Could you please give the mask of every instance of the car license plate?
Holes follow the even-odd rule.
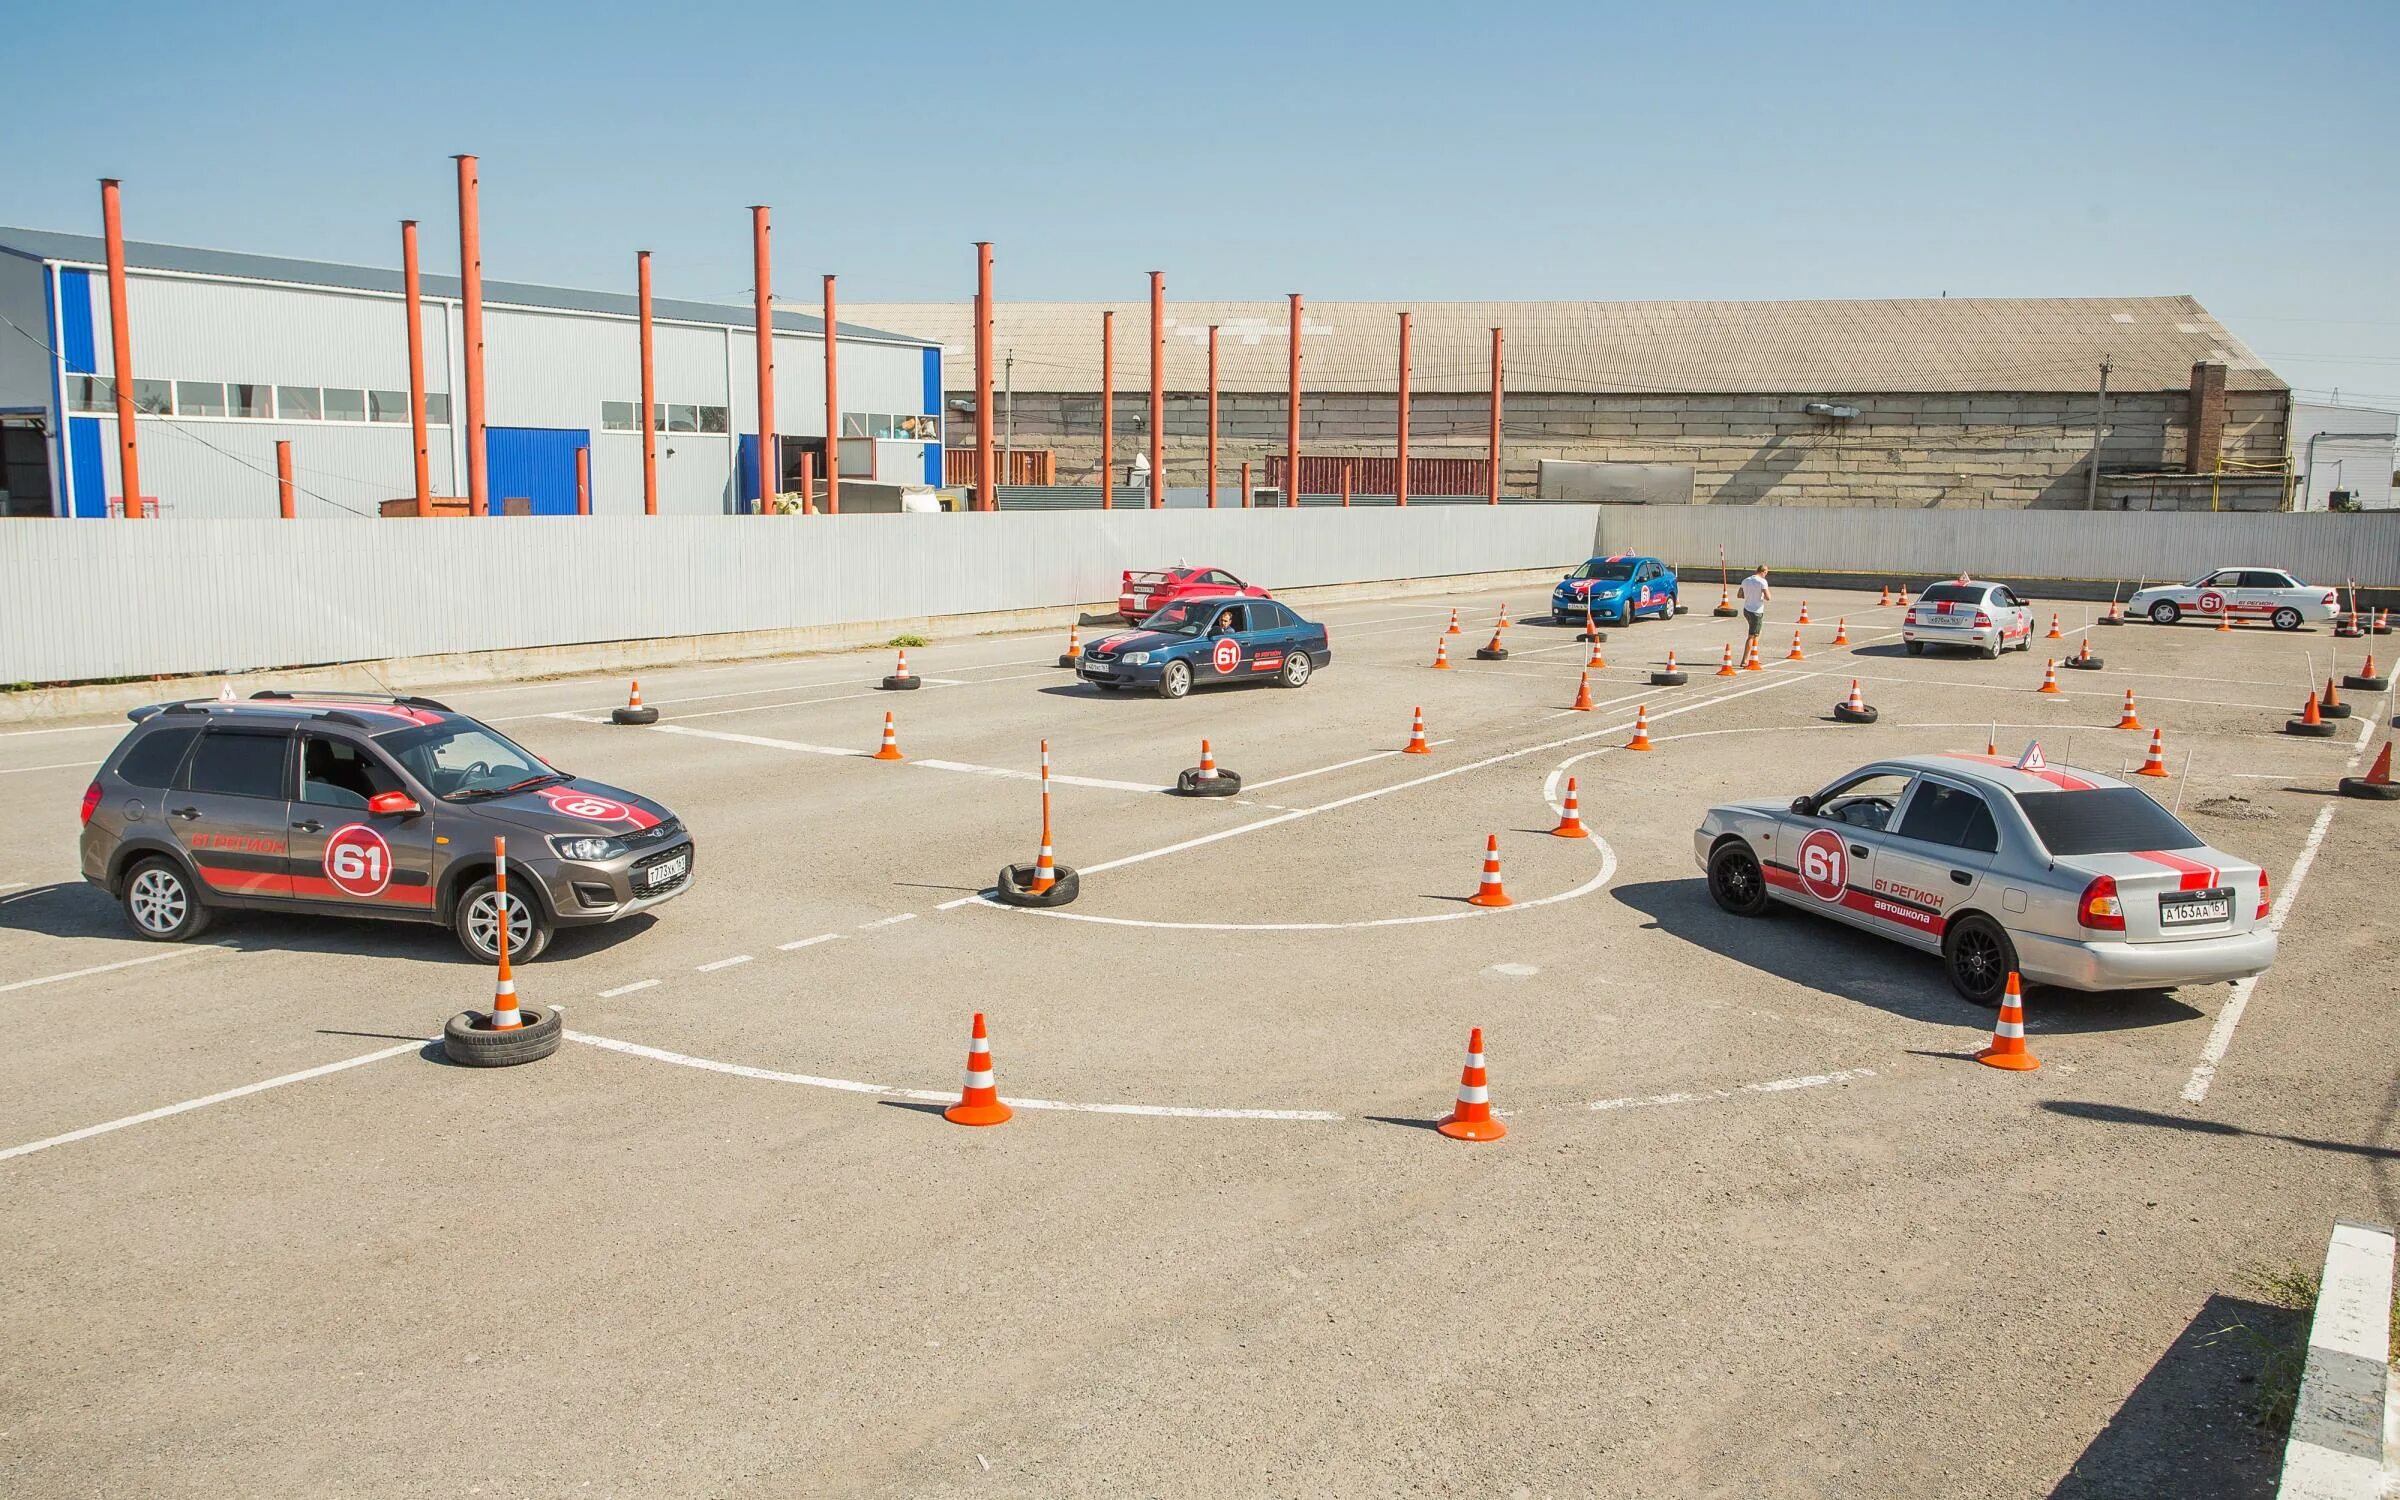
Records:
[[[681,878],[689,869],[690,859],[688,853],[662,862],[649,868],[645,873],[645,887],[653,890]]]
[[[2231,914],[2231,890],[2224,888],[2160,897],[2160,922],[2163,929],[2228,921]]]

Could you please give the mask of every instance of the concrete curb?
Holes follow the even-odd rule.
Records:
[[[2387,1494],[2387,1448],[2391,1396],[2390,1331],[2395,1247],[2393,1231],[2384,1227],[2337,1220],[2329,1242],[2278,1493],[2282,1500],[2377,1500]]]

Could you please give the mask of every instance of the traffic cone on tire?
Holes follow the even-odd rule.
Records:
[[[1994,1068],[2016,1071],[2029,1071],[2039,1068],[2040,1062],[2026,1047],[2022,993],[2019,974],[2012,970],[2008,976],[2004,995],[1990,1044],[1975,1055],[1976,1060]]]
[[[905,759],[897,744],[895,723],[893,714],[887,711],[884,718],[881,745],[871,758],[881,761],[899,761]]]
[[[1488,908],[1508,907],[1514,904],[1504,889],[1496,834],[1487,835],[1487,851],[1478,888],[1475,894],[1466,899],[1468,904]]]
[[[1637,710],[1637,717],[1632,739],[1622,748],[1631,751],[1649,751],[1654,748],[1647,734],[1646,705],[1638,705]]]
[[[1859,679],[1851,679],[1846,706],[1852,713],[1863,715],[1866,706],[1863,700]]]
[[[1079,636],[1079,626],[1077,622],[1070,622],[1070,638],[1066,651],[1058,658],[1058,665],[1062,667],[1074,667],[1082,654]]]
[[[985,1016],[979,1011],[973,1017],[969,1052],[964,1072],[960,1102],[943,1110],[944,1118],[953,1123],[969,1126],[992,1126],[1004,1123],[1013,1117],[1013,1110],[998,1098]]]
[[[2043,680],[2037,691],[2042,694],[2051,695],[2059,695],[2062,691],[2058,685],[2055,673],[2056,668],[2055,659],[2046,662]]]
[[[657,709],[645,707],[642,702],[639,682],[636,678],[630,685],[627,704],[611,711],[611,722],[620,725],[644,726],[656,723],[659,716]]]
[[[1790,661],[1806,660],[1802,647],[1800,630],[1795,629],[1791,649],[1785,660]]]
[[[520,1029],[523,1025],[509,954],[510,919],[505,838],[494,836],[495,875],[495,941],[497,952],[496,996],[485,1029],[496,1031]]]
[[[2129,686],[2125,691],[2120,720],[2115,727],[2121,730],[2138,730],[2144,727],[2138,719],[2134,693]]]
[[[1713,675],[1720,677],[1732,677],[1738,675],[1734,662],[1732,645],[1729,643],[1724,646],[1720,669]]]
[[[630,684],[628,701],[626,706],[629,710],[640,711],[643,707],[638,679],[633,679]]]
[[[1478,1142],[1497,1141],[1506,1135],[1506,1127],[1492,1116],[1489,1100],[1488,1079],[1480,1027],[1474,1027],[1471,1032],[1457,1098],[1452,1112],[1436,1124],[1437,1131],[1450,1138]]]
[[[1837,632],[1831,644],[1837,646],[1850,645],[1846,632],[1846,617],[1837,617]]]
[[[1414,711],[1411,736],[1402,753],[1424,755],[1432,753],[1426,741],[1422,709],[1419,705]]]
[[[895,670],[891,675],[898,679],[905,680],[909,679],[911,675],[908,666],[905,648],[899,648],[897,652],[897,660]]]
[[[1047,893],[1059,882],[1053,842],[1050,790],[1050,754],[1046,739],[1040,742],[1040,778],[1042,826],[1034,877],[1025,887],[1029,894],[1038,895]]]
[[[1451,670],[1451,664],[1447,661],[1446,646],[1446,638],[1437,638],[1437,653],[1432,665],[1432,669],[1439,670]]]
[[[2334,678],[2329,675],[2324,692],[2320,697],[2320,712],[2328,717],[2348,717],[2347,707],[2340,700]]]
[[[1553,836],[1571,838],[1583,838],[1588,836],[1588,829],[1580,822],[1576,778],[1569,777],[1566,784],[1560,822],[1551,832]]]
[[[2388,738],[2364,778],[2342,777],[2336,782],[2339,794],[2359,799],[2389,801],[2400,800],[2400,785],[2393,782],[2391,775],[2392,746]]]
[[[1198,779],[1205,781],[1214,781],[1219,773],[1213,758],[1213,753],[1210,740],[1203,737],[1197,774]]]
[[[2170,775],[2165,762],[2163,748],[2163,731],[2153,727],[2152,738],[2144,764],[2136,770],[2136,774],[2157,778],[2166,778]]]
[[[1589,674],[1588,670],[1582,674],[1577,695],[1570,710],[1588,712],[1593,710],[1594,704],[1589,691]]]

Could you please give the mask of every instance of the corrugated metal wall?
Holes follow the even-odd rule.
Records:
[[[2079,511],[1899,510],[1890,508],[1601,506],[1598,532],[1606,551],[1653,554],[1685,567],[1714,566],[1721,546],[1734,569],[1761,562],[1787,570],[1853,572],[1915,578],[1948,576],[1963,570],[2005,577],[2098,581],[2188,579],[2216,566],[2249,563],[2287,567],[2311,583],[2355,582],[2376,587],[2400,586],[2400,514],[2336,515],[2083,512]]]
[[[1198,558],[1283,588],[1568,565],[1593,547],[1594,508],[1550,505],[1274,514],[1181,510],[1059,514],[852,515],[800,519],[642,518],[115,523],[17,522],[0,532],[0,680],[36,682],[191,672],[891,620],[1114,600],[1121,571]],[[126,605],[138,580],[140,608]]]

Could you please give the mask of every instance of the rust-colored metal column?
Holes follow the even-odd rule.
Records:
[[[804,452],[800,455],[799,472],[800,492],[803,498],[803,514],[813,513],[814,478],[814,455]],[[829,478],[831,466],[829,462]]]
[[[993,333],[994,319],[992,280],[993,260],[991,242],[977,242],[978,266],[978,309],[975,351],[977,389],[976,418],[978,508],[988,511],[997,510],[996,490],[998,482],[994,446],[993,375]]]
[[[123,512],[125,519],[142,519],[138,449],[121,214],[119,179],[101,180],[106,266],[112,341],[112,370],[117,418]]]
[[[840,415],[838,387],[836,313],[836,276],[827,273],[823,278],[823,326],[825,407],[826,413],[826,514],[839,515],[839,455]]]
[[[432,517],[423,338],[422,304],[417,221],[401,221],[405,316],[409,367],[415,513],[420,518]]]
[[[654,365],[654,329],[650,251],[638,251],[637,256],[637,293],[639,324],[639,393],[641,416],[644,514],[654,517],[658,512],[657,456]]]
[[[290,440],[278,440],[275,444],[280,517],[284,520],[295,520],[296,510],[292,446]]]
[[[1397,391],[1395,491],[1396,506],[1406,508],[1408,494],[1408,448],[1410,409],[1411,343],[1411,314],[1403,311],[1399,316],[1398,382]]]
[[[1208,333],[1208,351],[1206,429],[1207,508],[1217,508],[1218,475],[1219,347],[1219,325],[1210,325]]]
[[[1113,509],[1113,309],[1103,311],[1102,339],[1103,347],[1100,401],[1100,443],[1101,509]]]
[[[761,204],[751,208],[754,260],[754,306],[758,423],[757,465],[760,515],[769,514],[780,483],[780,466],[774,416],[774,362],[772,336],[771,264],[769,208]]]
[[[477,157],[459,154],[457,161],[461,263],[462,366],[464,383],[469,509],[478,518],[488,513],[488,482],[485,415],[484,352]]]
[[[1353,480],[1353,460],[1344,459],[1341,468],[1341,508],[1351,508]]]
[[[1149,407],[1150,509],[1162,509],[1165,480],[1163,437],[1164,417],[1163,348],[1163,272],[1151,271],[1150,276],[1150,355]]]
[[[1240,466],[1241,506],[1248,509],[1251,505],[1251,463],[1245,460]]]
[[[577,515],[588,516],[592,513],[590,483],[590,448],[586,445],[576,448],[576,475]]]
[[[1487,469],[1487,504],[1499,504],[1501,485],[1503,392],[1503,335],[1501,327],[1491,329],[1491,381]]]
[[[1285,494],[1285,506],[1298,506],[1299,484],[1303,307],[1302,295],[1296,292],[1289,295],[1289,383],[1287,401],[1287,464]]]

